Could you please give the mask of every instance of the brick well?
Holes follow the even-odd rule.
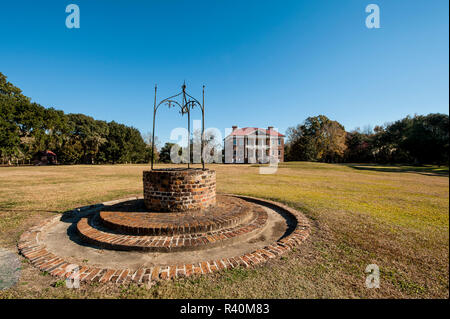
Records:
[[[196,169],[158,169],[143,172],[144,198],[145,207],[152,211],[164,211],[179,212],[191,210],[204,209],[214,205],[216,201],[216,178],[215,171],[207,169],[206,170]]]

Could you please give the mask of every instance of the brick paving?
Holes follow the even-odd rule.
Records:
[[[95,215],[90,218],[82,218],[77,224],[77,229],[81,237],[85,241],[103,248],[118,250],[158,251],[165,252],[187,250],[192,250],[205,249],[223,244],[237,239],[241,240],[255,233],[263,228],[267,221],[267,211],[257,206],[253,210],[251,216],[250,221],[230,228],[222,228],[218,230],[205,232],[201,229],[196,233],[186,233],[179,235],[173,235],[173,232],[168,231],[169,235],[155,236],[119,234],[109,232],[98,229],[98,215]],[[192,224],[186,223],[184,227],[188,230],[195,228]],[[172,225],[167,227],[172,230]],[[138,214],[144,215],[143,212]],[[213,218],[210,222],[214,222]]]
[[[176,212],[172,213],[168,212],[163,213],[159,212],[148,212],[141,200],[138,199],[106,207],[100,212],[99,220],[107,228],[118,231],[122,233],[134,235],[149,235],[156,236],[208,232],[228,227],[232,227],[244,222],[251,218],[254,207],[249,203],[241,199],[227,196],[218,195],[216,205],[202,210],[198,209],[187,212]]]
[[[137,269],[119,268],[115,269],[94,267],[87,265],[79,268],[78,274],[81,282],[99,282],[104,283],[108,282],[121,283],[133,282],[138,283],[144,283],[152,281],[172,279],[176,278],[210,273],[237,267],[253,267],[261,264],[272,258],[276,258],[288,252],[294,247],[300,245],[310,234],[310,225],[305,216],[300,212],[280,203],[247,196],[237,196],[237,197],[260,204],[280,209],[285,213],[291,215],[296,221],[296,225],[289,234],[272,244],[248,253],[230,258],[222,258],[215,260],[205,260],[187,264],[161,265],[150,267],[141,267]],[[48,251],[41,239],[50,227],[59,220],[60,215],[47,220],[23,233],[17,246],[21,254],[40,270],[49,272],[53,276],[64,278],[73,276],[71,263]],[[93,206],[92,214],[99,210]],[[80,220],[89,221],[85,218]]]

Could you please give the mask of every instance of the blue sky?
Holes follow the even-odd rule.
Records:
[[[158,84],[159,99],[176,93],[185,79],[191,95],[201,98],[201,85],[206,84],[206,126],[224,129],[233,125],[266,127],[271,125],[283,132],[289,127],[302,122],[306,117],[322,114],[343,124],[347,130],[397,120],[409,114],[448,113],[449,103],[449,33],[448,0],[414,1],[399,0],[287,1],[220,0],[198,1],[165,0],[153,1],[106,1],[84,0],[30,1],[18,0],[3,2],[0,11],[0,25],[2,32],[0,44],[0,70],[13,83],[23,89],[24,93],[43,106],[61,109],[68,113],[83,113],[102,120],[115,121],[134,126],[143,132],[151,131],[154,84]],[[160,109],[156,134],[164,142],[168,140],[172,128],[186,125],[185,120],[172,110]],[[381,29],[367,29],[365,25],[365,7],[372,2],[378,4],[381,12]],[[67,29],[65,7],[71,3],[79,5],[81,13],[81,29]],[[200,113],[193,113],[193,119],[200,119]]]

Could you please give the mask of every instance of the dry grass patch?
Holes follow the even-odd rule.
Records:
[[[159,283],[149,288],[132,285],[82,285],[81,289],[69,289],[55,285],[57,279],[40,275],[38,270],[25,263],[21,280],[17,286],[0,293],[0,298],[66,298],[70,297],[85,298],[109,297],[114,298],[350,298],[449,298],[449,189],[448,168],[357,165],[340,165],[298,162],[282,164],[275,175],[259,175],[259,168],[247,165],[212,165],[217,171],[217,188],[219,192],[256,196],[279,201],[301,210],[310,218],[314,226],[311,236],[304,245],[282,258],[253,269],[235,269],[212,275]],[[0,246],[13,250],[20,235],[24,230],[42,219],[72,208],[131,195],[142,195],[142,171],[149,167],[141,165],[118,165],[114,166],[69,166],[0,168]],[[373,263],[379,265],[381,272],[381,289],[366,289],[365,284],[365,267]]]

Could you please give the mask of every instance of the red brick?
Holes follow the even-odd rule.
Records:
[[[115,270],[108,269],[106,272],[99,281],[104,283],[110,280],[113,275],[114,275],[115,271]]]

